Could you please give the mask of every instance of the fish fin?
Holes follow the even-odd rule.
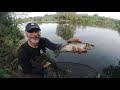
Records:
[[[56,50],[55,49],[54,54],[56,54],[60,51],[58,50]]]
[[[96,46],[92,44],[91,46],[94,47]]]
[[[58,48],[55,52],[54,50],[55,57],[57,57],[59,55],[60,51]]]
[[[65,46],[66,45],[70,43],[66,42],[64,43],[63,43],[61,47]]]
[[[57,53],[55,56],[55,59],[59,54],[61,53]]]
[[[56,50],[54,51],[55,55],[55,57],[57,57],[61,51],[60,51],[62,47],[66,45],[67,44],[69,43],[66,42],[61,45],[63,46],[61,46]]]

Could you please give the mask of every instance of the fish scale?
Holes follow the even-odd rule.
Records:
[[[77,45],[79,44],[73,45],[74,44],[71,44],[63,46],[63,48],[61,48],[61,51],[72,51],[72,47],[74,46],[75,47],[80,47],[83,51],[84,49],[84,44],[81,44]]]

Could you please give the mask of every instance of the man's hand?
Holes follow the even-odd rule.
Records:
[[[79,53],[79,54],[83,53],[87,53],[87,50],[83,50],[80,48],[76,48],[73,46],[72,48],[74,53]]]
[[[79,54],[83,53],[87,53],[87,50],[82,50],[81,48],[77,48],[73,46],[72,48],[74,53],[79,53]],[[68,43],[73,42],[81,42],[79,38],[72,38],[67,41]]]
[[[52,64],[50,62],[46,62],[45,66],[44,64],[43,67],[43,68],[47,68]]]
[[[73,42],[81,42],[79,38],[72,38],[67,41],[68,43]]]

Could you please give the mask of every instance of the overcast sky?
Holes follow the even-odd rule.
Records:
[[[82,13],[90,15],[98,14],[99,16],[103,16],[112,18],[119,19],[120,21],[120,12],[78,12],[76,13],[82,14]],[[44,16],[46,14],[55,14],[57,12],[32,12],[27,16],[29,17],[40,16]]]

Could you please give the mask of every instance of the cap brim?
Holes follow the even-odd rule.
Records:
[[[26,31],[29,31],[33,29],[38,29],[36,30],[40,31],[42,30],[38,27],[34,26],[32,27],[28,30]]]

